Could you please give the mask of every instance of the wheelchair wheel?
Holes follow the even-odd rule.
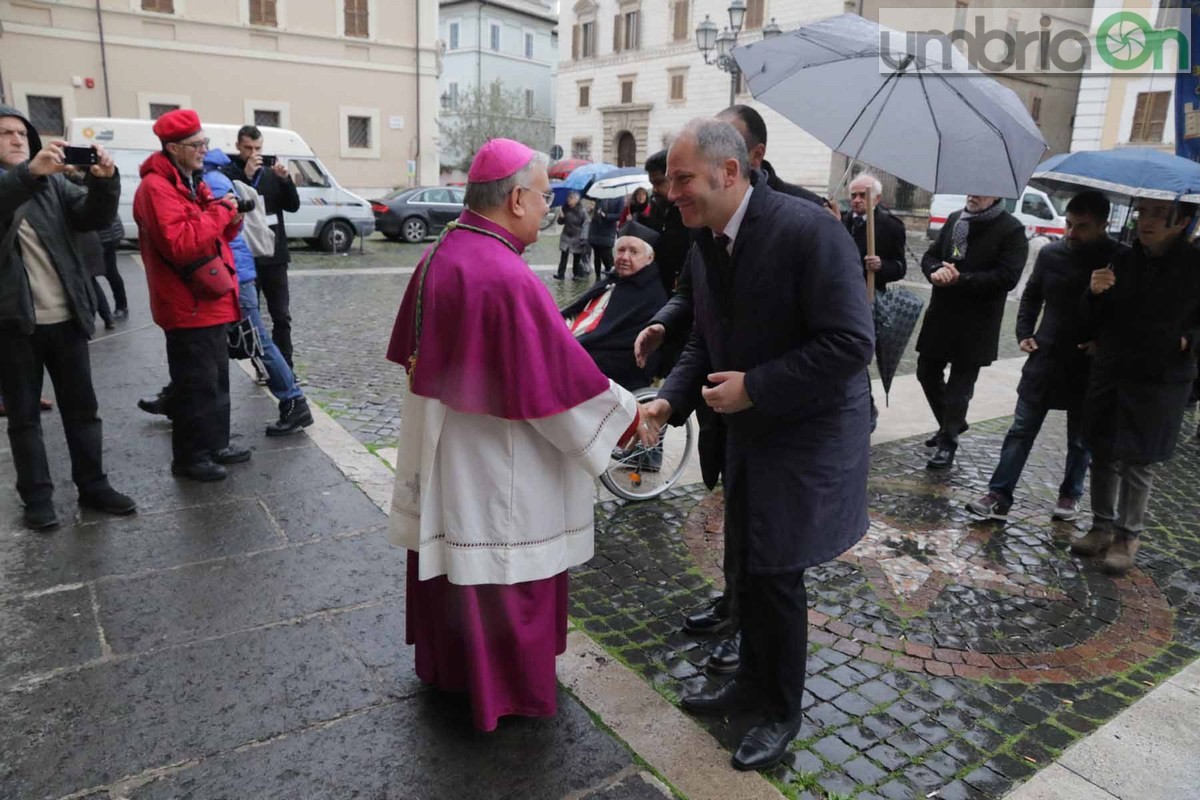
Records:
[[[648,448],[638,443],[623,451],[614,450],[608,468],[600,476],[601,483],[613,494],[625,500],[635,501],[651,499],[662,494],[679,480],[691,457],[696,444],[697,430],[694,417],[689,417],[683,426],[664,426],[657,446]],[[648,386],[634,393],[639,403],[646,402],[657,397],[657,390]]]

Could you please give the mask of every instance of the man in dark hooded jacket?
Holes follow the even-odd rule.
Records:
[[[64,140],[53,140],[45,144],[25,115],[11,106],[0,105],[0,384],[8,416],[8,432],[17,474],[17,490],[24,504],[24,524],[34,530],[48,529],[59,525],[53,501],[53,486],[40,425],[40,395],[44,373],[48,371],[57,395],[81,506],[117,515],[133,514],[137,504],[112,488],[102,467],[102,426],[92,382],[87,341],[94,331],[95,304],[89,273],[71,243],[75,231],[93,231],[109,223],[116,213],[120,189],[119,178],[111,157],[97,146],[98,163],[89,169],[84,187],[65,180]]]

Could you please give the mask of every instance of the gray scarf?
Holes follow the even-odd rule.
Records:
[[[984,211],[973,214],[964,208],[952,231],[952,244],[951,259],[960,261],[966,257],[967,249],[967,241],[970,224],[974,222],[986,222],[994,219],[1005,211],[1002,200],[997,200],[994,204]]]

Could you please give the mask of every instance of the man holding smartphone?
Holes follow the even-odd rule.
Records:
[[[272,155],[263,155],[263,136],[257,126],[247,125],[239,129],[237,140],[237,155],[231,157],[231,163],[223,170],[229,178],[250,184],[264,197],[266,215],[274,215],[275,250],[274,255],[256,258],[255,262],[259,288],[266,300],[268,310],[273,323],[272,338],[289,366],[294,368],[291,329],[290,302],[287,273],[290,257],[282,212],[296,212],[300,206],[299,196],[286,164]]]
[[[112,159],[99,145],[87,155],[89,165],[83,187],[66,180],[63,174],[69,170],[66,141],[52,140],[44,145],[28,118],[15,108],[0,104],[0,383],[8,418],[8,433],[17,474],[17,488],[24,505],[24,523],[29,529],[46,530],[59,524],[53,500],[53,486],[40,423],[40,397],[44,372],[49,372],[58,400],[81,506],[121,516],[136,511],[135,502],[112,488],[102,466],[102,426],[92,382],[87,341],[94,331],[94,307],[88,271],[71,244],[74,232],[97,230],[115,217],[120,190],[119,177]]]

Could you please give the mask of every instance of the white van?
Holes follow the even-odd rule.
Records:
[[[1065,235],[1065,209],[1070,197],[1066,195],[1050,194],[1034,187],[1026,187],[1018,200],[1007,199],[1003,200],[1006,209],[1025,225],[1028,238],[1041,235],[1057,238]],[[966,195],[936,194],[932,197],[927,235],[931,239],[936,238],[949,215],[965,207]]]
[[[356,236],[368,236],[375,231],[375,217],[367,201],[341,187],[299,134],[291,130],[259,126],[263,136],[263,154],[277,156],[286,162],[297,187],[301,205],[297,212],[283,214],[288,239],[302,239],[329,252],[346,252]],[[85,146],[98,143],[112,154],[121,175],[122,188],[119,215],[128,237],[137,239],[137,227],[132,214],[133,196],[140,181],[139,168],[150,154],[161,149],[161,144],[153,132],[151,120],[106,118],[74,118],[69,124],[67,138],[72,145]],[[240,125],[206,124],[203,129],[213,149],[219,149],[231,155],[236,154],[236,136]]]

